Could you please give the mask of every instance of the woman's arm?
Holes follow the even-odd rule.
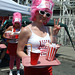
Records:
[[[57,35],[60,29],[61,29],[60,25],[58,25],[59,23],[59,18],[56,25],[56,22],[54,18],[54,26],[52,32],[52,37],[53,41],[51,42],[56,43],[57,41]]]
[[[51,38],[51,43],[57,43],[57,33],[52,29],[54,28],[49,28],[50,40]],[[55,33],[56,33],[56,34],[55,35]]]
[[[21,32],[20,32],[18,41],[17,52],[18,56],[22,58],[23,57],[27,55],[24,53],[24,51],[25,43],[26,45],[29,37],[29,29],[26,27],[22,27]]]

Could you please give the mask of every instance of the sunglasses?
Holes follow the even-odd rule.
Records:
[[[50,17],[50,13],[43,11],[39,10],[39,14],[44,15],[45,13],[47,17]]]

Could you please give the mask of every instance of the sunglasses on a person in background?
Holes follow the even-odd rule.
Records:
[[[45,13],[48,18],[50,17],[50,13],[43,11],[39,10],[39,14],[44,15]]]

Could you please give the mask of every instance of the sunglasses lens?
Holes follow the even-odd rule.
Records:
[[[50,13],[46,13],[46,16],[49,17],[50,17]]]
[[[50,17],[50,13],[46,13],[45,11],[39,11],[39,14],[44,15],[45,13],[47,17]]]
[[[39,11],[40,14],[43,15],[46,13],[43,11]]]

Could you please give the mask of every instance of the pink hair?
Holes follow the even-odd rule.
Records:
[[[53,11],[52,13],[52,9],[54,5],[55,4],[51,1],[53,0],[46,0],[44,1],[49,1],[52,5],[51,11],[49,8],[37,8],[37,7],[41,2],[43,0],[32,0],[31,12],[31,16],[30,20],[33,21],[37,20],[36,19],[36,12],[39,10],[47,10],[52,16]],[[50,16],[44,24],[48,24],[46,23],[50,20],[51,16]]]
[[[16,22],[20,24],[20,28],[21,26],[22,21],[22,17],[21,13],[17,12],[13,13],[13,21],[12,19],[13,26],[14,26]],[[16,21],[15,23],[15,20],[16,18],[20,19],[20,21]]]

